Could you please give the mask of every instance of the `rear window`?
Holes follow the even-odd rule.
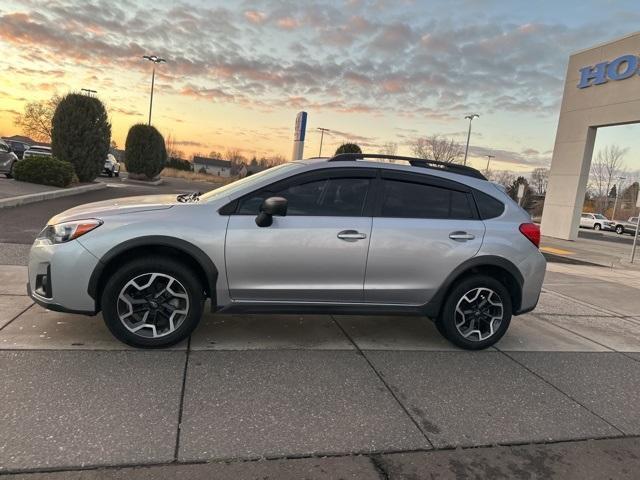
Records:
[[[485,220],[498,217],[504,212],[505,206],[502,202],[489,195],[477,190],[473,192],[481,219]]]

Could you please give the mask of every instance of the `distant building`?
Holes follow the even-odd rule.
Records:
[[[252,164],[246,165],[247,164],[242,164],[238,172],[238,176],[241,178],[257,173],[264,170],[268,168],[269,167],[264,167],[256,164]]]
[[[29,137],[20,135],[12,135],[14,136],[6,137],[2,137],[3,139],[13,141],[24,143],[30,146],[42,146],[51,147],[50,143],[42,142],[38,142],[34,140]]]
[[[227,160],[203,157],[197,156],[193,156],[193,172],[199,172],[204,169],[207,174],[215,175],[223,177],[231,177],[231,162]]]

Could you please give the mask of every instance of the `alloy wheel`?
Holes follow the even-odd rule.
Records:
[[[136,335],[146,338],[157,338],[171,334],[179,328],[186,318],[189,311],[189,296],[184,286],[175,278],[170,275],[162,273],[146,273],[137,276],[125,284],[118,297],[117,312],[119,319],[128,330]]]
[[[504,307],[501,297],[494,291],[489,288],[483,287],[479,287],[471,290],[461,297],[456,306],[455,313],[455,324],[458,331],[465,339],[472,341],[482,341],[488,339],[496,333],[502,322],[504,315]]]

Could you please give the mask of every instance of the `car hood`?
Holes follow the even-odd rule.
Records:
[[[167,194],[163,195],[158,195],[127,197],[108,200],[81,205],[65,211],[53,217],[49,220],[48,224],[55,224],[67,221],[91,218],[101,218],[109,216],[148,211],[168,209],[177,203],[176,194]]]

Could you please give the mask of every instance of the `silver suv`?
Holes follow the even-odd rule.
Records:
[[[89,314],[101,311],[107,326],[119,340],[137,347],[166,347],[186,338],[198,324],[207,298],[211,300],[211,311],[223,313],[267,313],[394,314],[420,315],[434,319],[440,332],[454,344],[471,350],[491,346],[505,334],[512,316],[532,310],[537,304],[545,272],[545,261],[538,249],[540,231],[527,214],[501,190],[472,168],[432,161],[380,155],[348,154],[283,164],[204,194],[162,195],[103,201],[73,208],[50,219],[30,251],[28,288],[33,300],[51,310]],[[383,163],[380,158],[406,163]]]

